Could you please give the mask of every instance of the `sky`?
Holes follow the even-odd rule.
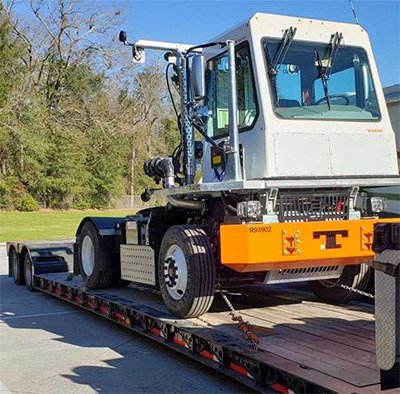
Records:
[[[263,12],[319,19],[354,23],[354,17],[351,9],[348,0],[247,0],[113,0],[113,4],[125,12],[125,21],[121,29],[126,30],[130,41],[134,41],[138,39],[147,39],[180,42],[186,42],[192,44],[202,43],[245,20],[256,12]],[[400,0],[352,0],[360,23],[369,34],[383,87],[389,86],[400,82]],[[93,4],[109,6],[112,0],[93,0]]]

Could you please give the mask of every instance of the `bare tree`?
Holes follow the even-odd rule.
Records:
[[[127,127],[124,128],[123,132],[130,142],[130,153],[129,157],[130,167],[130,173],[129,186],[131,198],[133,198],[135,187],[135,163],[139,160],[150,157],[161,150],[159,134],[161,123],[168,113],[168,108],[166,105],[166,90],[160,63],[156,64],[145,69],[138,73],[133,69],[132,72],[135,82],[134,88],[130,96],[130,100],[126,101],[129,110],[124,112],[127,116],[124,123]],[[133,199],[130,204],[133,205]]]
[[[93,11],[93,7],[88,1],[68,0],[27,0],[31,11],[29,18],[29,29],[24,29],[20,26],[27,21],[18,21],[13,15],[13,9],[18,3],[14,0],[9,0],[6,5],[5,10],[15,33],[19,37],[25,42],[26,50],[25,63],[29,68],[31,77],[35,86],[45,86],[48,105],[53,108],[58,104],[62,97],[62,88],[67,69],[75,64],[89,64],[93,67],[104,70],[111,68],[116,59],[115,54],[113,34],[116,26],[122,22],[122,11],[117,9],[100,12]]]

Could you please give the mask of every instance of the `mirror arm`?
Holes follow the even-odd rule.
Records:
[[[188,55],[193,51],[197,49],[201,49],[210,47],[219,45],[222,48],[226,46],[226,42],[210,42],[212,43],[203,44],[191,47],[186,51],[186,56]]]

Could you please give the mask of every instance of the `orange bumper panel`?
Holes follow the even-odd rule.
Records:
[[[357,264],[373,259],[374,255],[372,248],[374,223],[396,222],[400,219],[363,219],[359,220],[281,223],[222,224],[220,228],[221,248],[221,263],[238,272],[249,272],[321,266]]]

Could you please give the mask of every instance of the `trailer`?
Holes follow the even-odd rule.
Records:
[[[386,203],[382,195],[367,196],[367,187],[399,187],[400,181],[395,141],[368,35],[360,25],[257,13],[243,23],[200,45],[141,40],[129,44],[126,32],[120,31],[119,40],[132,49],[132,61],[143,64],[146,50],[162,51],[166,62],[166,82],[180,132],[180,143],[169,156],[152,157],[144,162],[143,171],[159,185],[143,191],[143,202],[160,197],[165,203],[123,218],[84,217],[76,231],[76,243],[64,245],[9,244],[10,270],[15,282],[56,296],[129,327],[228,374],[261,391],[368,393],[399,386],[399,331],[398,217],[383,218]],[[376,313],[378,346],[375,352],[373,306],[361,303],[350,303],[359,295],[374,297],[368,290],[372,269],[377,270]],[[179,93],[180,105],[175,104],[172,86]]]
[[[374,326],[374,307],[372,302],[353,301],[345,306],[333,305],[321,302],[302,284],[246,287],[220,293],[210,310],[200,317],[189,319],[178,318],[167,310],[158,291],[150,288],[132,284],[125,288],[90,289],[85,286],[80,275],[73,274],[74,242],[53,243],[8,243],[9,273],[17,284],[25,284],[30,291],[38,290],[75,305],[137,332],[235,379],[260,392],[303,393],[377,393],[384,389],[393,389],[400,386],[400,278],[399,274],[400,256],[398,238],[400,225],[384,224],[375,238],[377,254],[376,270],[377,333]],[[26,268],[18,281],[12,271],[23,261]],[[374,358],[377,353],[378,366]],[[375,349],[375,335],[378,343]]]

